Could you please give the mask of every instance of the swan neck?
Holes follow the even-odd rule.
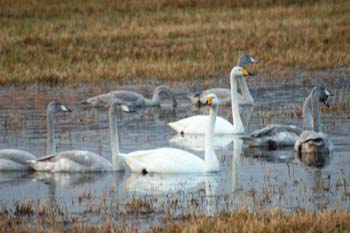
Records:
[[[313,130],[317,132],[320,132],[320,109],[319,98],[319,94],[318,92],[314,92],[312,96],[311,101],[312,107],[311,105],[313,120]]]
[[[47,149],[46,153],[48,154],[52,154],[56,153],[55,133],[54,124],[54,112],[48,109],[47,112]]]
[[[152,100],[153,105],[160,105],[160,94],[163,93],[167,95],[172,102],[173,107],[177,106],[177,102],[175,97],[174,95],[168,87],[162,86],[158,86],[154,91],[153,96],[151,102]]]
[[[240,115],[238,100],[237,95],[237,79],[231,72],[230,77],[231,95],[231,99],[232,113],[233,121],[234,133],[244,133],[244,128]]]
[[[238,83],[240,89],[242,94],[243,100],[244,102],[249,103],[254,103],[254,101],[249,89],[246,82],[245,78],[243,76],[239,78]]]
[[[113,104],[110,108],[109,113],[109,124],[110,136],[111,144],[112,162],[113,170],[122,170],[121,167],[121,163],[119,155],[120,154],[119,141],[118,135],[117,120],[117,115],[116,108]]]
[[[311,94],[305,99],[303,107],[303,121],[304,127],[303,125],[304,130],[312,130],[313,128],[313,120],[311,110]]]
[[[218,109],[218,105],[210,107],[209,117],[208,126],[206,131],[205,140],[205,166],[204,171],[206,172],[217,171],[219,166],[219,162],[215,153],[214,147],[213,146],[214,134],[216,117]]]
[[[153,104],[151,105],[160,105],[160,93],[157,88],[156,88],[153,93],[153,94],[152,100],[149,101]]]

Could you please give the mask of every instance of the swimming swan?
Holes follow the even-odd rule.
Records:
[[[46,156],[42,157],[38,159],[32,160],[27,161],[27,164],[37,171],[56,172],[86,172],[109,171],[120,170],[121,165],[118,161],[114,153],[114,152],[120,148],[115,148],[115,144],[111,143],[112,153],[112,163],[107,160],[101,156],[93,152],[82,150],[74,150],[59,152],[58,153],[54,152]],[[109,112],[110,126],[110,134],[114,136],[118,135],[117,134],[116,121],[116,112],[118,107],[116,103],[115,105],[111,105]],[[53,121],[51,127],[52,131],[50,131],[52,148],[55,148],[54,136],[53,133]],[[128,108],[123,105],[121,107],[123,111],[128,111]]]
[[[247,144],[251,147],[267,147],[271,149],[276,149],[281,146],[294,146],[295,143],[299,136],[304,130],[293,125],[272,124],[260,129],[255,131],[251,133],[248,137],[244,137]],[[309,96],[305,99],[303,107],[304,129],[313,129],[313,123],[312,121],[314,112],[313,111],[313,105],[319,106],[320,102],[327,106],[328,106],[328,98],[330,95],[329,91],[322,87],[314,87]]]
[[[217,96],[220,101],[220,105],[230,105],[231,101],[231,90],[226,88],[211,88],[188,96],[193,104],[200,106],[204,103],[205,103],[205,98],[209,93],[213,93]],[[252,105],[254,104],[254,100],[250,92],[245,79],[242,75],[238,80],[238,84],[242,94],[237,93],[238,103],[241,105]],[[244,67],[245,63],[246,64],[256,63],[256,60],[250,56],[246,54],[244,54],[239,57],[237,64],[237,66]]]
[[[173,108],[177,106],[177,102],[175,97],[172,91],[166,86],[159,86],[154,90],[152,99],[146,98],[140,94],[130,91],[123,90],[113,91],[108,93],[95,96],[88,99],[82,103],[88,106],[93,107],[106,107],[110,106],[113,102],[117,101],[119,104],[123,104],[132,107],[160,106],[160,94],[163,93],[167,95],[171,99]]]
[[[132,152],[121,157],[125,162],[132,172],[137,173],[196,173],[215,172],[220,170],[219,161],[215,153],[213,146],[213,142],[215,123],[219,102],[217,98],[214,94],[209,94],[207,97],[207,103],[210,107],[209,119],[206,123],[207,128],[206,130],[205,153],[204,160],[191,153],[179,149],[171,148],[162,148]]]
[[[237,100],[237,81],[241,76],[245,76],[252,75],[251,73],[239,66],[235,66],[231,71],[230,76],[231,96],[231,100],[233,120],[233,125],[222,117],[217,117],[214,134],[216,135],[233,134],[237,134],[244,133],[244,127],[240,116],[239,107]],[[206,129],[207,122],[209,118],[205,115],[198,115],[190,117],[174,122],[168,123],[169,126],[174,129],[179,133],[184,134],[204,134]]]
[[[304,120],[304,131],[300,135],[295,143],[294,147],[296,158],[304,162],[310,166],[323,167],[330,159],[331,154],[333,150],[333,144],[329,137],[324,133],[320,131],[320,108],[319,101],[315,101],[317,98],[325,100],[327,107],[328,105],[327,99],[330,94],[328,91],[323,88],[314,87],[312,94],[309,95],[304,105],[304,109],[307,108],[313,114],[303,114]]]
[[[0,149],[0,171],[12,171],[27,170],[31,170],[31,167],[25,162],[28,160],[33,160],[37,158],[34,155],[28,152],[22,150],[14,149]],[[47,108],[47,126],[48,130],[47,145],[47,150],[51,152],[54,150],[54,139],[51,135],[53,132],[53,124],[54,114],[57,112],[64,112],[71,111],[67,107],[59,103],[55,102],[51,102]]]

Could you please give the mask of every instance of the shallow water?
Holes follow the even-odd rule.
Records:
[[[80,217],[89,223],[101,223],[108,219],[114,219],[124,225],[133,226],[137,223],[142,229],[160,221],[160,217],[165,214],[179,215],[194,212],[210,215],[222,211],[234,211],[238,208],[246,207],[251,209],[279,207],[289,212],[299,209],[311,211],[327,208],[336,209],[348,209],[350,205],[350,154],[349,131],[350,115],[349,70],[344,70],[332,79],[326,79],[329,89],[336,95],[330,100],[331,106],[345,105],[345,110],[329,110],[324,107],[321,114],[322,130],[331,136],[335,149],[330,164],[321,169],[311,168],[294,159],[293,148],[283,148],[277,151],[247,148],[239,137],[221,138],[217,153],[221,163],[221,171],[213,174],[163,175],[136,175],[129,172],[85,174],[52,174],[35,172],[21,173],[0,173],[0,204],[13,208],[17,202],[45,200],[49,206],[55,207],[58,202],[67,217]],[[137,91],[149,97],[156,83],[150,82],[149,86],[123,85],[115,83],[96,85],[65,86],[53,87],[42,85],[10,86],[2,87],[0,93],[0,148],[16,148],[29,151],[38,156],[45,155],[46,145],[46,104],[52,100],[59,100],[73,109],[72,113],[57,114],[56,119],[57,150],[82,149],[97,152],[110,160],[107,109],[83,109],[78,104],[86,98],[112,89],[125,89]],[[207,110],[193,108],[186,96],[191,90],[194,80],[178,82],[174,90],[180,106],[174,111],[164,102],[161,108],[151,108],[133,113],[118,114],[121,149],[125,152],[171,145],[188,150],[203,157],[200,138],[195,138],[192,144],[189,139],[180,138],[165,124],[169,122],[200,113],[206,114]],[[270,123],[291,123],[301,126],[302,120],[296,112],[312,88],[312,84],[304,86],[301,72],[296,79],[288,84],[282,81],[272,82],[263,82],[265,77],[257,77],[258,81],[248,81],[257,104],[253,108],[243,107],[243,118],[248,132]],[[231,121],[230,107],[221,107],[218,113]],[[131,204],[138,200],[148,204],[140,209],[135,209]],[[211,81],[223,85],[227,84],[226,78]],[[318,71],[318,75],[326,75],[328,71]],[[168,85],[175,86],[174,82]]]

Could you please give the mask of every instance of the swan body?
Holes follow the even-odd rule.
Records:
[[[241,76],[245,76],[252,75],[248,71],[238,66],[234,66],[230,74],[231,96],[231,101],[233,120],[233,125],[226,120],[220,117],[217,117],[217,120],[214,133],[217,135],[232,134],[239,134],[244,133],[244,127],[240,116],[239,107],[237,99],[237,81]],[[184,134],[205,134],[206,130],[206,126],[208,121],[208,116],[203,116],[194,116],[190,117],[174,122],[168,123],[168,125],[179,133]]]
[[[14,149],[0,149],[0,171],[12,171],[29,170],[33,169],[25,162],[28,160],[33,160],[37,158],[34,155],[28,152],[22,150]],[[48,104],[47,111],[47,120],[48,118],[47,126],[50,132],[54,130],[52,128],[54,115],[57,112],[69,112],[70,110],[65,106],[57,102],[52,102]],[[55,140],[48,134],[47,141],[47,150],[51,152],[53,151],[53,147],[51,143]]]
[[[188,96],[192,103],[198,106],[204,105],[202,104],[205,103],[205,99],[206,95],[212,93],[216,95],[220,101],[220,105],[230,105],[231,103],[231,93],[230,89],[224,88],[213,88],[198,92]],[[252,105],[254,104],[254,100],[250,92],[245,79],[244,77],[240,77],[238,80],[238,84],[242,93],[243,94],[237,93],[237,99],[239,104],[242,105]],[[239,57],[237,64],[237,66],[243,67],[247,64],[256,63],[256,60],[248,55],[244,54]]]
[[[208,122],[209,118],[208,115],[195,115],[197,116],[193,116],[174,122],[168,123],[169,126],[181,134],[203,135],[205,131],[205,125],[203,125],[204,122]],[[219,135],[233,134],[235,130],[233,126],[230,122],[225,119],[221,117],[217,117],[215,127],[214,134]]]
[[[244,137],[244,139],[250,147],[267,147],[270,149],[277,149],[278,147],[289,146],[293,145],[302,131],[302,129],[297,127],[293,125],[271,124],[261,129],[257,130],[252,133],[247,137]]]
[[[171,145],[175,145],[182,148],[190,149],[196,151],[204,151],[205,147],[205,136],[203,135],[185,135],[177,134],[175,135],[169,139],[169,144]],[[215,150],[224,150],[228,145],[232,143],[232,139],[233,140],[231,135],[215,135],[213,142],[213,146]]]
[[[165,147],[156,149],[132,152],[122,157],[128,165],[131,171],[137,171],[142,172],[143,169],[149,173],[199,173],[203,172],[203,168],[205,164],[203,160],[197,156],[183,150],[173,148],[169,148]]]
[[[1,149],[0,152],[0,171],[14,171],[29,170],[31,169],[26,163],[27,160],[35,159],[36,157],[32,154],[28,152],[22,150],[12,149]]]
[[[319,101],[315,101],[317,98],[322,100],[329,107],[327,100],[330,93],[322,87],[315,87],[312,92],[307,98],[311,103],[308,107],[304,103],[304,108],[310,108],[312,113],[311,115],[303,114],[304,120],[304,128],[305,130],[301,133],[294,146],[295,154],[296,158],[304,162],[309,166],[323,167],[330,159],[332,155],[334,145],[328,135],[320,131],[320,112]]]
[[[42,157],[38,159],[28,161],[28,163],[33,169],[37,171],[52,172],[85,172],[108,171],[112,171],[113,169],[112,165],[109,161],[97,154],[89,151],[77,150],[70,151],[66,151]]]
[[[148,99],[140,94],[130,91],[122,90],[114,91],[104,94],[98,95],[94,97],[89,98],[82,103],[91,107],[106,107],[110,106],[114,101],[121,105],[126,105],[132,107],[141,107],[141,108],[149,106],[160,106],[160,94],[164,93],[171,99],[173,107],[177,107],[177,102],[175,97],[172,91],[166,86],[158,86],[154,91],[152,99]]]
[[[133,152],[121,157],[125,162],[131,171],[135,173],[191,173],[214,172],[219,171],[220,168],[218,160],[213,147],[213,141],[215,122],[219,103],[217,98],[214,94],[207,95],[207,102],[210,107],[210,118],[207,122],[207,126],[205,146],[205,156],[204,160],[191,153],[178,149],[165,147],[156,149],[139,151]]]
[[[116,156],[114,152],[116,148],[112,148],[112,163],[96,153],[84,150],[75,150],[65,151],[57,153],[55,152],[41,158],[27,161],[27,164],[35,170],[37,171],[54,172],[90,172],[119,170],[123,169],[123,165],[118,163]],[[109,114],[110,122],[110,134],[116,137],[117,133],[116,124],[114,124],[116,121],[117,102],[115,105],[111,105]],[[126,106],[122,106],[123,111],[128,111],[128,108]],[[50,138],[54,138],[53,134]],[[55,148],[54,144],[51,148]],[[113,143],[110,145],[115,146]],[[51,135],[53,131],[51,130]],[[119,147],[116,149],[119,150]]]
[[[267,147],[271,149],[276,149],[281,146],[293,146],[297,140],[299,136],[304,130],[293,125],[272,124],[260,129],[255,131],[251,133],[248,137],[243,137],[250,147]],[[320,102],[327,106],[328,106],[327,98],[331,95],[328,91],[323,88],[314,88],[311,92],[309,96],[305,99],[303,107],[304,129],[313,129],[313,109],[314,109],[313,105],[317,105],[319,109]],[[314,120],[319,122],[319,118]]]

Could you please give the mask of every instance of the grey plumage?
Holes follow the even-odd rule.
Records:
[[[114,102],[132,107],[160,106],[161,103],[160,98],[160,94],[164,94],[168,96],[172,102],[173,107],[177,107],[177,102],[174,94],[169,87],[162,85],[155,88],[152,99],[146,98],[140,94],[131,91],[121,90],[114,91],[89,98],[81,104],[91,107],[108,107]]]
[[[220,105],[230,105],[231,103],[231,90],[226,88],[209,88],[211,89],[204,90],[193,94],[188,96],[191,101],[194,105],[200,106],[205,104],[205,98],[208,94],[212,93],[216,95],[220,101]],[[238,103],[242,105],[250,105],[254,104],[254,100],[250,93],[249,89],[246,82],[245,78],[243,76],[239,78],[238,79],[238,85],[240,89],[242,94],[238,94]],[[239,58],[237,62],[237,66],[243,67],[248,64],[256,63],[256,60],[250,56],[246,54],[242,54]]]
[[[248,136],[244,138],[248,145],[252,147],[268,147],[271,149],[276,149],[281,146],[293,146],[297,140],[299,136],[304,130],[293,125],[272,124],[260,129],[253,132]],[[304,129],[308,129],[319,128],[320,117],[319,114],[319,104],[320,102],[327,106],[328,106],[328,98],[330,94],[325,88],[321,87],[314,87],[309,96],[305,99],[303,107]]]
[[[319,102],[323,102],[326,106],[330,106],[327,101],[330,94],[324,87],[315,87],[305,101],[304,108],[303,106],[304,114],[303,113],[304,121],[304,131],[300,135],[295,143],[294,147],[295,153],[295,157],[309,166],[322,167],[328,164],[332,155],[333,149],[333,144],[331,140],[327,134],[321,132],[320,125],[320,109]],[[309,109],[310,111],[305,111]]]

